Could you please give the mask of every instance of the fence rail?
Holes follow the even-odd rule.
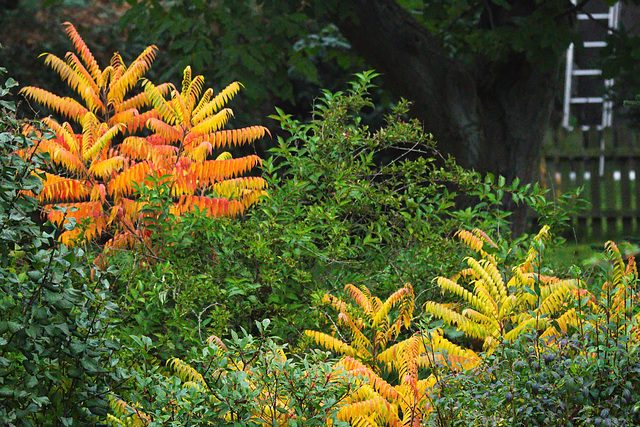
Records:
[[[640,134],[624,129],[614,129],[609,128],[602,130],[593,129],[586,131],[577,129],[570,132],[564,129],[548,133],[544,144],[542,174],[542,181],[553,197],[584,185],[583,197],[590,201],[592,208],[573,219],[573,227],[580,239],[599,239],[633,235],[640,236],[640,161]]]

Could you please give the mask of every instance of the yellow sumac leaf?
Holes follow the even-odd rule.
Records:
[[[144,161],[131,166],[111,180],[108,184],[109,195],[118,195],[116,194],[128,195],[132,194],[134,188],[133,183],[142,183],[147,175],[153,170],[152,164],[146,161]]]
[[[97,161],[93,161],[89,169],[89,172],[96,176],[104,179],[119,172],[125,165],[127,161],[126,157],[121,156],[117,156],[105,160]]]
[[[336,338],[321,332],[309,330],[305,330],[304,334],[312,338],[315,342],[323,347],[341,354],[349,356],[355,356],[358,354],[357,350],[340,340]]]
[[[34,87],[26,87],[20,90],[20,93],[54,111],[74,120],[79,122],[89,110],[72,98],[64,97],[60,97],[45,90]]]
[[[157,51],[157,47],[152,45],[147,47],[123,74],[112,83],[108,95],[109,100],[117,104],[121,102],[126,94],[149,69],[155,57]]]
[[[205,119],[189,130],[195,137],[203,135],[212,133],[220,129],[227,123],[229,119],[233,114],[232,110],[228,108],[225,108],[214,115]]]
[[[198,106],[194,109],[192,123],[195,125],[201,122],[211,115],[219,110],[240,90],[241,86],[240,82],[232,82],[215,97],[210,101],[205,101],[205,98],[209,98],[213,92],[208,89],[206,92]]]
[[[389,401],[394,401],[399,397],[396,389],[370,368],[355,358],[348,355],[340,361],[340,365],[344,367],[349,372],[358,375],[364,376],[377,393]]]
[[[94,159],[98,154],[101,151],[109,146],[112,139],[127,128],[124,124],[119,123],[114,125],[107,130],[99,136],[95,141],[91,147],[86,150],[83,157],[85,160],[90,159]]]
[[[80,56],[86,65],[87,70],[89,71],[90,75],[96,82],[99,80],[101,72],[96,60],[73,25],[68,22],[62,23],[66,27],[65,32],[69,37]]]
[[[38,199],[42,201],[67,201],[83,199],[89,195],[89,191],[84,182],[74,179],[61,177],[47,173],[44,181],[43,179],[43,188],[41,192],[38,196]]]
[[[168,124],[163,121],[156,118],[149,118],[146,124],[148,128],[160,135],[165,139],[165,143],[172,143],[176,142],[181,141],[184,135],[182,130],[175,126]]]

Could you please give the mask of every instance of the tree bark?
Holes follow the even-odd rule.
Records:
[[[543,135],[548,124],[553,100],[559,86],[559,71],[563,58],[560,53],[550,62],[554,65],[542,68],[530,62],[525,53],[514,52],[501,62],[492,61],[479,55],[472,61],[463,62],[450,57],[439,40],[430,33],[394,0],[351,0],[340,4],[340,12],[333,15],[333,20],[358,53],[377,71],[381,73],[386,87],[393,93],[413,101],[412,114],[424,123],[425,130],[434,135],[442,152],[454,156],[459,164],[482,173],[489,172],[506,177],[508,183],[517,177],[523,182],[532,182],[538,178]],[[505,207],[515,212],[512,218],[512,231],[516,234],[523,232],[526,224],[526,210],[511,203]]]

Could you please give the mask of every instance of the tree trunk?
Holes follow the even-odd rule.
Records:
[[[523,182],[533,182],[538,176],[543,135],[548,124],[553,99],[558,90],[559,70],[563,58],[560,53],[550,61],[553,65],[543,69],[528,61],[525,54],[513,52],[502,62],[491,61],[478,55],[474,62],[463,62],[449,57],[439,41],[394,0],[352,0],[340,4],[340,11],[332,16],[342,33],[372,67],[381,73],[386,86],[393,93],[413,101],[412,114],[422,122],[427,132],[433,133],[443,153],[453,155],[459,164],[482,173],[489,172],[506,177],[508,183],[517,177]],[[526,223],[526,210],[508,203],[507,208],[514,211],[512,231],[517,235],[524,231]]]

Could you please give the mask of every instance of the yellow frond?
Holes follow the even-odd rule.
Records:
[[[209,88],[207,89],[206,89],[196,107],[193,109],[192,114],[192,125],[196,124],[194,121],[194,117],[207,105],[211,99],[213,95],[213,89]],[[210,111],[207,115],[211,114],[211,112]]]
[[[121,103],[125,96],[133,87],[137,82],[149,69],[155,57],[157,50],[157,46],[148,46],[124,73],[115,81],[111,85],[108,95],[109,102],[115,104]]]
[[[240,202],[244,207],[246,209],[257,204],[266,197],[268,196],[267,191],[261,190],[247,190],[240,198]]]
[[[65,27],[65,32],[69,37],[80,56],[84,62],[89,73],[93,80],[97,82],[99,80],[101,72],[97,62],[77,31],[71,23],[67,22],[63,23]]]
[[[21,89],[19,93],[33,100],[58,113],[75,121],[80,122],[82,118],[89,110],[87,109],[75,100],[67,97],[63,98],[42,89],[34,87],[26,87]]]
[[[487,329],[468,319],[457,312],[448,308],[441,304],[430,301],[424,304],[424,311],[444,320],[448,324],[457,326],[459,330],[463,331],[473,338],[485,339],[490,333]]]
[[[41,152],[49,153],[51,161],[55,164],[60,165],[69,171],[81,175],[85,170],[85,166],[84,164],[77,154],[75,154],[62,147],[56,140],[41,140],[38,147]]]
[[[470,308],[467,308],[462,311],[461,315],[484,327],[488,329],[486,330],[491,334],[496,331],[500,331],[500,325],[498,321],[494,318],[486,315]]]
[[[368,295],[361,289],[351,284],[347,284],[344,288],[344,290],[356,303],[364,312],[370,316],[374,315],[373,314],[373,309]]]
[[[204,77],[200,75],[193,78],[190,84],[187,91],[184,95],[185,100],[187,109],[191,111],[192,117],[195,113],[194,109],[196,105],[196,102],[202,91],[204,83]],[[191,121],[190,125],[194,125],[193,121]]]
[[[76,89],[81,96],[85,101],[90,110],[95,111],[97,110],[104,111],[105,107],[99,96],[100,89],[95,81],[74,53],[68,52],[65,57],[68,64],[78,76],[81,81],[81,85]]]
[[[97,94],[93,93],[92,86],[89,82],[84,79],[82,75],[77,72],[68,64],[63,60],[52,54],[46,54],[44,62],[60,75],[63,81],[72,89],[80,95],[87,104],[91,106],[96,101],[100,102],[97,98]]]
[[[190,112],[188,111],[184,100],[178,91],[174,90],[172,93],[172,99],[170,103],[177,115],[178,119],[178,123],[181,127],[188,128],[190,127]]]
[[[504,283],[501,276],[494,267],[495,267],[492,263],[485,260],[479,261],[468,256],[465,260],[477,277],[483,281],[485,289],[488,291],[492,299],[497,302],[501,301],[501,299],[506,298],[506,291],[502,295],[499,291],[499,289],[504,290]],[[501,283],[495,283],[497,279]]]
[[[313,339],[316,344],[318,344],[327,349],[343,355],[350,356],[357,356],[358,353],[357,350],[340,340],[327,334],[315,331],[309,330],[305,330],[303,333]]]
[[[80,150],[80,145],[78,139],[71,126],[67,121],[61,125],[56,121],[49,117],[46,118],[42,119],[42,123],[46,124],[50,128],[54,131],[59,141],[63,142],[63,147],[67,150],[73,154],[79,154]]]
[[[87,160],[86,152],[91,149],[97,141],[100,123],[96,116],[92,112],[87,112],[82,120],[82,126],[83,128],[81,146],[81,156],[83,160]]]
[[[226,180],[212,185],[210,189],[214,195],[218,197],[231,198],[243,198],[248,195],[247,190],[251,190],[251,194],[256,190],[261,190],[267,187],[267,183],[263,178],[257,177],[242,177],[234,179]]]
[[[166,100],[160,90],[147,79],[142,79],[142,85],[147,96],[154,108],[159,114],[162,121],[169,125],[174,125],[177,121],[177,114]],[[170,86],[171,90],[176,89],[172,86]]]
[[[203,105],[204,97],[194,111],[192,119],[192,124],[197,125],[212,114],[218,112],[240,89],[242,85],[238,82],[234,82],[230,84],[214,98],[210,101]]]
[[[145,107],[151,106],[152,104],[146,92],[142,92],[132,97],[122,101],[122,102],[114,106],[115,112],[118,113],[126,110],[133,109],[141,110]],[[156,88],[159,94],[164,97],[171,92],[172,85],[168,83],[164,83],[156,86]]]
[[[108,395],[107,398],[110,407],[116,417],[125,417],[127,427],[145,427],[151,422],[151,418],[139,409],[112,395]],[[125,425],[124,423],[116,419],[120,425]]]
[[[522,321],[507,333],[504,336],[505,340],[509,342],[513,342],[516,338],[524,333],[537,330],[546,330],[549,326],[549,318],[538,317],[538,318],[529,316],[529,319]],[[496,346],[499,343],[495,343]]]
[[[99,160],[92,162],[89,168],[89,172],[98,177],[104,179],[119,172],[127,163],[127,159],[122,156],[117,156],[104,160]]]
[[[367,381],[380,396],[390,401],[394,401],[399,397],[397,391],[386,381],[370,368],[355,358],[347,355],[339,363],[339,365],[344,367],[350,373],[361,376],[367,379]]]
[[[544,340],[548,344],[552,342],[557,340],[561,336],[566,335],[569,331],[570,328],[578,327],[579,323],[579,319],[576,310],[572,308],[568,310],[555,320],[561,330],[559,331],[553,326],[548,327],[540,336],[540,339]]]
[[[161,136],[165,139],[166,143],[172,143],[176,142],[181,141],[184,135],[182,131],[179,126],[173,126],[166,123],[158,119],[154,118],[147,119],[147,127]]]
[[[486,234],[482,234],[480,238],[476,233],[466,230],[460,230],[454,234],[465,244],[470,248],[479,253],[481,253],[484,243],[488,241],[481,237],[487,237]]]
[[[208,182],[212,185],[218,182],[238,176],[246,172],[262,162],[259,156],[251,155],[235,159],[223,160],[211,160],[192,164],[190,168],[189,174],[194,176],[203,182]]]
[[[364,359],[369,359],[372,357],[371,353],[372,345],[370,340],[366,337],[362,331],[362,326],[355,323],[348,314],[344,312],[340,312],[338,315],[339,322],[349,327],[352,337],[352,345],[356,348],[358,352],[358,356]]]
[[[372,318],[372,326],[375,327],[379,325],[383,318],[387,318],[390,310],[399,303],[400,307],[398,317],[399,319],[407,328],[411,321],[413,314],[415,299],[411,285],[407,283],[404,287],[397,290],[377,309]],[[397,326],[395,335],[399,334],[399,329],[400,325]]]
[[[99,136],[93,145],[85,151],[83,158],[86,160],[91,159],[95,159],[99,152],[108,147],[115,136],[124,131],[126,128],[125,124],[118,123],[109,128],[106,132]]]
[[[86,187],[84,182],[75,179],[62,177],[48,173],[47,172],[43,181],[43,188],[38,197],[38,199],[45,202],[48,201],[74,201],[81,200],[89,196],[89,189]]]
[[[520,266],[523,272],[531,272],[535,271],[540,255],[538,252],[538,246],[542,244],[550,238],[550,230],[549,226],[545,225],[540,231],[532,240],[532,244],[529,250],[525,259]]]
[[[191,84],[192,79],[191,74],[191,68],[192,67],[188,66],[184,69],[183,73],[182,88],[182,92],[179,94],[183,97],[185,97],[189,88]]]
[[[222,128],[228,121],[233,115],[232,109],[225,108],[214,115],[206,118],[194,126],[190,131],[194,136],[194,138],[200,136],[210,134]]]
[[[497,317],[498,320],[502,320],[512,315],[513,311],[517,304],[517,299],[515,294],[513,294],[502,300]]]
[[[123,142],[119,147],[119,150],[122,155],[135,160],[145,160],[151,158],[151,153],[155,147],[145,138],[136,136],[130,136],[125,138]]]
[[[213,149],[212,145],[208,141],[204,141],[196,147],[185,150],[184,155],[196,162],[200,162],[205,161],[208,156],[212,153]],[[219,155],[215,160],[222,160]]]
[[[482,311],[493,316],[497,316],[499,309],[498,305],[501,301],[495,301],[487,289],[482,279],[478,279],[473,282],[475,295],[477,295],[479,299],[485,302],[486,306],[480,308],[484,309],[488,309],[488,311]]]
[[[485,298],[480,298],[467,290],[455,281],[443,277],[439,277],[434,279],[439,287],[463,298],[468,303],[478,310],[482,311],[484,313],[491,313],[494,309]]]
[[[397,414],[397,408],[381,397],[377,397],[343,406],[336,415],[339,420],[350,423],[350,425],[361,427],[375,427],[379,425],[375,418],[380,417],[382,421],[387,421],[392,427],[399,427],[401,424]]]
[[[556,313],[563,309],[566,305],[566,303],[573,290],[577,289],[576,282],[574,279],[560,281],[546,288],[550,288],[550,292],[545,292],[548,294],[540,304],[540,306],[534,311],[540,315],[551,315]]]
[[[137,116],[139,116],[138,110],[134,108],[130,109],[124,110],[110,117],[107,123],[111,126],[117,124],[121,124],[129,128],[130,124],[136,121]]]
[[[148,174],[153,170],[152,164],[146,161],[144,161],[131,166],[112,179],[108,184],[108,190],[110,195],[128,195],[132,194],[134,188],[133,183],[137,183],[139,184],[143,182]]]
[[[214,146],[218,148],[231,145],[236,146],[251,142],[263,137],[266,134],[270,134],[267,128],[260,126],[252,126],[247,128],[228,130],[223,130],[215,132],[212,134],[207,136]]]
[[[232,217],[237,215],[243,211],[242,205],[237,201],[231,201],[223,199],[210,198],[203,196],[184,195],[180,197],[179,202],[172,208],[171,212],[176,215],[182,215],[183,213],[193,211],[197,209],[210,217]]]
[[[172,358],[167,361],[167,365],[171,368],[175,375],[179,378],[184,382],[193,382],[201,385],[206,386],[206,382],[201,374],[188,364],[178,358]]]
[[[607,256],[613,265],[612,278],[615,288],[623,283],[626,270],[620,251],[614,241],[607,241],[605,244],[605,252]]]
[[[221,152],[216,158],[216,160],[228,160],[233,158],[231,153],[229,152]]]
[[[421,350],[424,354],[418,358],[418,365],[422,367],[427,367],[436,364],[449,366],[454,370],[458,370],[471,369],[477,366],[481,360],[480,356],[470,349],[463,348],[451,342],[442,336],[439,332],[434,331],[420,334],[422,346]]]
[[[104,185],[105,184],[95,184],[90,194],[90,200],[93,201],[99,201],[104,204],[106,201],[106,189]]]

